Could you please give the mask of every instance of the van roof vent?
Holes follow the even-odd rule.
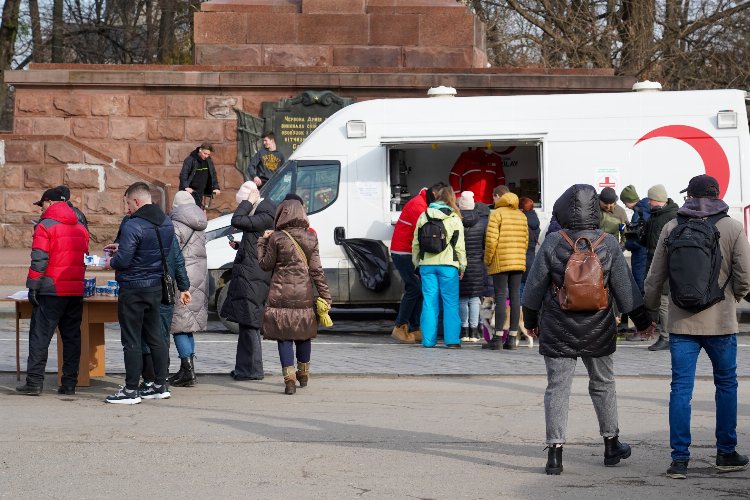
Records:
[[[433,87],[429,89],[427,93],[428,97],[452,97],[456,96],[457,92],[455,88],[443,86]]]
[[[632,87],[632,90],[638,92],[653,92],[662,90],[662,86],[660,83],[647,80],[635,83]]]

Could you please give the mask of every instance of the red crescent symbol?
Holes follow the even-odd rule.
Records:
[[[729,163],[726,154],[715,138],[698,128],[682,125],[670,125],[655,129],[640,138],[635,144],[656,137],[666,137],[678,139],[690,145],[699,155],[704,163],[705,173],[717,179],[720,190],[720,199],[724,196],[728,187],[730,175]]]

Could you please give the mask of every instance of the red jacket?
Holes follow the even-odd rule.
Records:
[[[89,234],[85,227],[78,222],[75,212],[64,201],[52,204],[42,215],[41,219],[34,229],[31,256],[31,261],[26,284],[29,289],[35,289],[39,295],[73,296],[83,296],[85,271],[84,254],[88,253],[89,243]]]
[[[405,253],[412,254],[412,242],[417,221],[419,217],[427,208],[426,188],[423,188],[417,195],[406,203],[395,226],[390,248],[392,252]]]
[[[458,198],[461,191],[473,191],[475,201],[484,203],[493,206],[492,192],[495,187],[506,183],[501,156],[495,152],[488,153],[483,149],[472,149],[461,154],[450,172],[449,181]]]

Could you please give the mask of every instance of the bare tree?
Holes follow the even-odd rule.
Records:
[[[619,74],[659,80],[669,88],[708,88],[729,85],[741,87],[750,85],[750,52],[747,47],[749,1],[715,0],[456,0],[469,6],[487,25],[488,60],[497,66],[518,66],[612,68]]]
[[[51,55],[51,62],[56,63],[63,62],[63,0],[53,0],[52,23],[52,29],[51,44],[52,48]]]
[[[28,0],[31,32],[32,40],[32,52],[31,57],[33,62],[42,62],[44,57],[42,53],[43,47],[43,42],[41,22],[38,0]]]
[[[0,129],[7,130],[10,128],[10,118],[11,113],[8,104],[8,96],[9,90],[4,81],[4,71],[10,69],[12,60],[15,52],[15,46],[18,29],[18,20],[21,0],[5,0],[2,15],[2,23],[0,26]]]

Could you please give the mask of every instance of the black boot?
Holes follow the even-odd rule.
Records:
[[[184,376],[184,365],[181,363],[180,367],[177,373],[173,374],[172,376],[168,377],[167,381],[170,385],[174,385],[174,382],[183,378]]]
[[[461,331],[460,338],[461,341],[468,341],[469,337],[469,328],[467,327],[461,327]]]
[[[477,327],[470,330],[470,337],[473,342],[478,342],[482,340],[483,334],[481,326],[477,326]]]
[[[547,463],[545,467],[545,471],[547,475],[560,475],[563,470],[562,459],[562,444],[558,445],[551,445],[547,447],[548,451],[548,458]]]
[[[502,332],[497,332],[491,339],[490,341],[482,345],[482,349],[497,350],[502,350],[503,348],[502,336]]]
[[[180,378],[175,379],[171,384],[176,387],[190,387],[195,385],[195,376],[190,362],[190,358],[181,358],[181,368],[177,375],[182,374]]]
[[[604,456],[604,466],[613,466],[619,463],[621,459],[627,459],[631,454],[631,449],[628,444],[619,442],[618,436],[613,436],[615,437],[604,438],[605,449]]]
[[[190,358],[190,364],[192,377],[194,381],[197,380],[197,376],[195,370],[194,361],[195,355],[193,354],[191,354],[189,360]]]

